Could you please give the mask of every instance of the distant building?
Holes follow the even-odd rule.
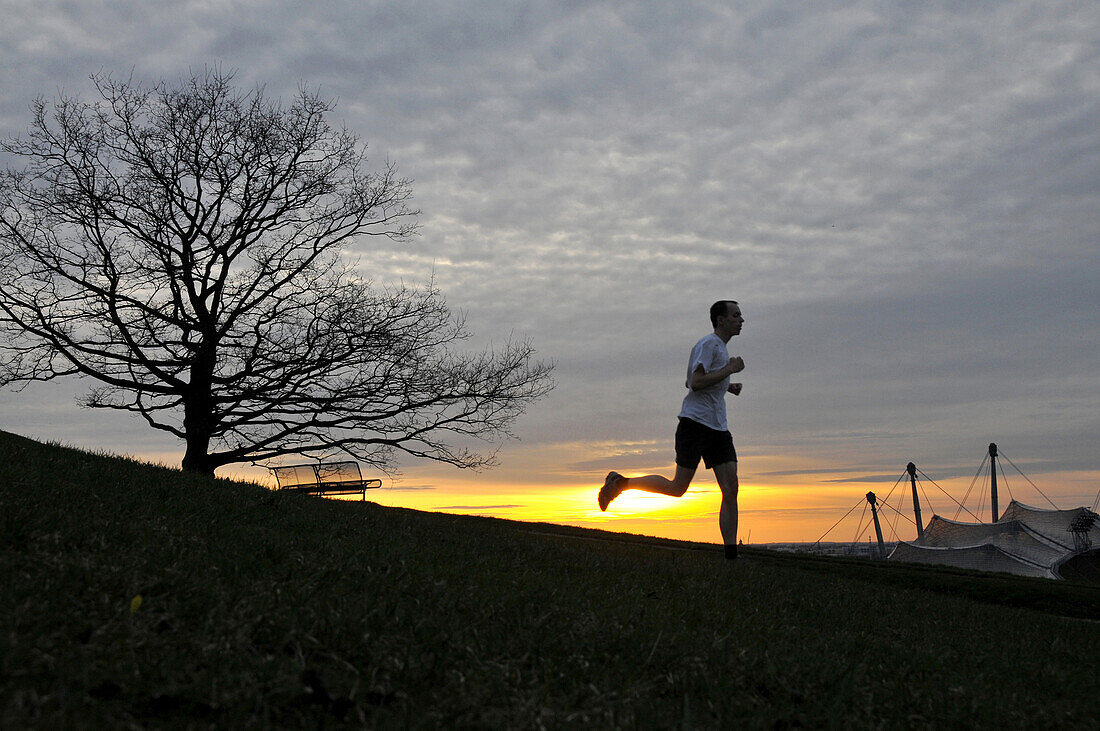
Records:
[[[873,543],[855,542],[819,542],[817,543],[775,543],[763,544],[758,547],[783,552],[844,557],[877,558],[877,548]],[[889,542],[885,544],[888,551],[894,547],[895,543]]]

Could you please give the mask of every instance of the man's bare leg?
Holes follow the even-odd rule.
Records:
[[[671,481],[660,475],[649,475],[638,477],[627,478],[613,472],[609,474],[604,486],[600,493],[600,501],[601,509],[606,509],[606,505],[625,490],[630,489],[637,489],[653,493],[674,497],[681,497],[686,493],[696,470],[677,465],[675,476]]]
[[[719,525],[725,547],[726,558],[736,558],[738,515],[737,497],[738,491],[737,461],[730,461],[714,467],[715,476],[722,493],[722,500],[719,515]]]

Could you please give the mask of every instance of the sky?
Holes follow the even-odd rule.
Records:
[[[88,74],[103,71],[155,82],[215,64],[236,71],[237,84],[289,99],[303,82],[339,100],[333,118],[361,135],[374,162],[392,160],[412,183],[421,234],[408,244],[366,242],[353,251],[361,270],[377,281],[435,282],[475,334],[470,348],[523,336],[554,364],[557,386],[513,425],[519,440],[501,445],[496,468],[477,473],[407,460],[370,498],[383,504],[570,524],[716,542],[719,492],[704,470],[681,500],[629,493],[601,514],[594,497],[607,472],[672,474],[674,433],[688,351],[710,328],[706,310],[715,299],[739,301],[746,325],[728,349],[745,360],[743,395],[726,399],[739,460],[742,541],[862,540],[860,509],[827,533],[871,489],[885,496],[912,460],[927,477],[931,511],[950,516],[968,488],[991,441],[1028,477],[1003,464],[1012,496],[1032,505],[1091,506],[1100,486],[1100,124],[1100,4],[1076,2],[541,2],[63,2],[0,0],[0,136],[24,132],[34,97],[89,92]],[[0,430],[177,465],[182,446],[123,415],[79,409],[72,398],[91,384],[69,381],[0,392]],[[268,481],[264,469],[220,470]],[[900,485],[887,502],[908,513]]]

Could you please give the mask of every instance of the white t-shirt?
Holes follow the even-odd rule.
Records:
[[[683,401],[680,417],[685,417],[716,430],[728,431],[725,403],[725,395],[730,384],[730,377],[726,378],[708,388],[695,391],[689,390]],[[730,358],[725,342],[713,332],[698,341],[692,349],[689,359],[687,377],[689,383],[693,372],[701,365],[707,374],[728,365]]]

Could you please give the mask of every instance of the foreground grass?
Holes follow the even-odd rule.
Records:
[[[273,493],[257,486],[189,477],[174,471],[37,443],[0,432],[0,727],[183,726],[632,726],[655,727],[925,726],[1094,727],[1100,706],[1096,683],[1100,668],[1100,600],[1094,587],[754,553],[728,566],[718,552],[671,541],[641,541],[599,532],[434,514]]]

